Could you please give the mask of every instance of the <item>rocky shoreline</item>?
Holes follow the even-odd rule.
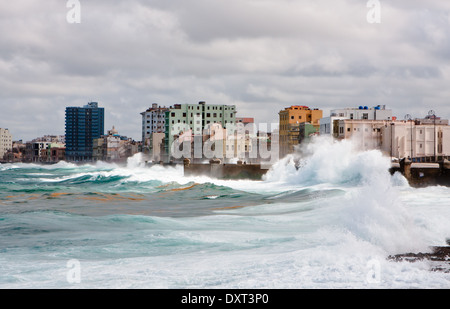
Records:
[[[430,271],[438,271],[448,273],[450,273],[450,246],[436,246],[431,248],[431,252],[421,253],[423,252],[415,253],[408,253],[388,256],[388,260],[391,260],[397,262],[407,261],[410,262],[414,262],[426,260],[430,262]]]

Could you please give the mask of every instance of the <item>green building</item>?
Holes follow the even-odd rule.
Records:
[[[312,136],[317,134],[319,130],[319,127],[315,126],[308,122],[304,122],[299,124],[299,129],[298,140],[299,144],[309,142]]]
[[[171,157],[171,145],[182,133],[190,131],[190,136],[194,139],[198,139],[203,142],[204,129],[207,129],[211,125],[216,123],[221,125],[225,129],[227,125],[236,123],[236,107],[233,105],[219,105],[207,104],[203,100],[197,104],[177,104],[169,108],[165,115],[165,151],[169,158]]]

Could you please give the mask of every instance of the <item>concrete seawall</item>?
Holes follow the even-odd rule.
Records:
[[[263,175],[267,173],[269,166],[265,166],[260,164],[245,164],[241,163],[235,164],[224,164],[219,161],[215,161],[213,160],[208,163],[203,164],[197,163],[190,163],[190,161],[186,160],[184,162],[184,176],[206,176],[221,179],[231,179],[236,180],[240,179],[253,180],[262,180]]]
[[[212,160],[208,163],[192,163],[187,159],[184,160],[184,176],[206,176],[219,179],[233,179],[262,180],[263,176],[268,172],[270,165],[254,164],[243,164],[241,161],[236,164],[224,164],[217,160]],[[450,186],[450,162],[446,160],[436,163],[416,163],[403,159],[399,163],[393,164],[389,171],[392,174],[399,172],[406,178],[412,187],[422,187],[439,185],[444,186]]]
[[[392,166],[390,170],[391,174],[393,174],[396,172],[400,172],[408,181],[411,186],[416,187],[421,187],[437,185],[446,186],[450,186],[450,162],[446,160],[442,161],[438,163],[415,163],[405,159],[402,159],[399,163]]]

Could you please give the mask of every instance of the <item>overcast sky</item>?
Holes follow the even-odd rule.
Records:
[[[0,2],[0,127],[10,129],[14,140],[22,139],[26,141],[48,134],[64,134],[65,106],[84,106],[88,101],[97,101],[105,110],[105,132],[114,125],[120,134],[141,140],[141,113],[154,103],[167,106],[179,103],[235,104],[239,116],[254,117],[256,122],[267,123],[278,122],[278,111],[291,105],[303,105],[323,109],[326,117],[333,108],[384,105],[393,110],[393,114],[402,119],[408,113],[415,117],[424,117],[431,109],[444,118],[450,118],[450,1],[436,0],[380,0],[380,23],[370,23],[373,10],[366,0],[303,1],[295,0],[81,0],[80,23],[69,23],[67,17],[72,8],[66,8],[67,0],[17,0]]]

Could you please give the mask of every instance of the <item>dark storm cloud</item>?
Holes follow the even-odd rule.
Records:
[[[93,99],[106,108],[106,130],[114,125],[120,133],[140,139],[140,113],[154,102],[169,106],[178,103],[194,103],[203,100],[216,104],[236,104],[239,116],[253,116],[259,122],[277,121],[279,110],[292,104],[310,105],[326,110],[351,106],[384,104],[400,116],[407,113],[420,118],[431,108],[443,117],[449,117],[450,41],[450,5],[442,1],[381,1],[381,24],[368,24],[366,1],[353,0],[329,1],[251,0],[127,1],[81,1],[81,24],[69,24],[66,20],[66,1],[41,1],[20,0],[0,5],[0,127],[8,127],[15,138],[29,139],[46,134],[64,134],[64,110],[66,106],[80,106]]]

